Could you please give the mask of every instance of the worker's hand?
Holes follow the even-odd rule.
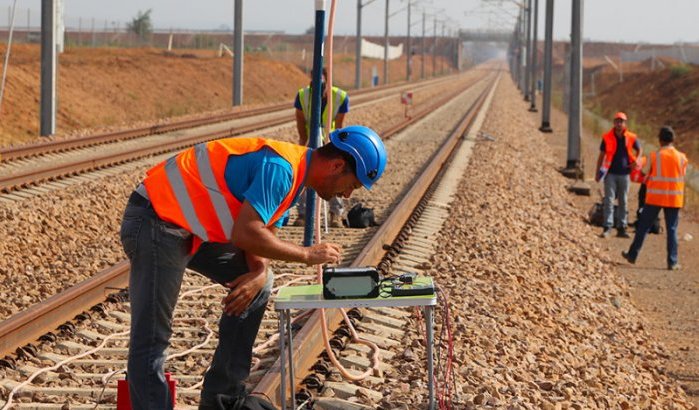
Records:
[[[249,272],[238,277],[232,281],[225,284],[225,286],[231,289],[228,295],[223,299],[222,303],[225,313],[230,316],[237,316],[243,313],[252,302],[261,289],[265,286],[266,280],[266,269],[259,271]]]
[[[639,158],[638,156],[632,165],[632,169],[640,169],[642,168],[642,164],[640,156]]]
[[[305,262],[307,265],[328,264],[339,264],[341,260],[341,249],[339,245],[330,243],[320,243],[307,248],[307,253]]]

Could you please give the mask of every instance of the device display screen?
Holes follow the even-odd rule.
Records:
[[[326,283],[326,288],[336,296],[334,297],[358,297],[362,295],[369,295],[376,288],[377,284],[371,277],[365,276],[352,277],[334,276]]]

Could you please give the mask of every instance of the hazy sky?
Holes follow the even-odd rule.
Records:
[[[699,0],[585,0],[584,5],[584,38],[595,40],[634,42],[673,43],[678,41],[699,42],[699,29],[696,22],[699,15]],[[117,23],[122,27],[141,11],[152,9],[152,20],[156,29],[182,28],[187,29],[213,29],[233,26],[233,0],[64,0],[66,25],[76,27],[81,17],[83,30],[89,28],[94,17],[96,28],[112,27]],[[511,30],[520,0],[411,0],[413,5],[411,34],[415,36],[421,35],[423,9],[429,15],[439,15],[438,19],[449,18],[448,26],[466,28],[507,28]],[[314,0],[244,0],[244,30],[267,30],[284,31],[291,34],[302,33],[314,24]],[[384,35],[385,0],[361,0],[367,4],[363,9],[363,35]],[[338,0],[335,33],[340,34],[356,34],[357,0]],[[571,0],[556,0],[554,34],[557,39],[569,39]],[[393,35],[405,35],[407,23],[406,7],[408,0],[389,0],[390,12],[396,14],[390,18],[389,33]],[[28,13],[33,26],[39,24],[40,0],[18,0],[17,25],[26,26]],[[7,26],[9,10],[15,0],[0,0],[0,26]],[[539,28],[540,38],[543,34],[544,12],[546,0],[539,0],[540,9]],[[428,36],[432,31],[434,17],[429,16],[427,27]],[[438,33],[442,30],[439,22]]]

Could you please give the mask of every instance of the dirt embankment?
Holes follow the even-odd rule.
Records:
[[[658,70],[646,72],[637,72],[625,75],[623,82],[619,82],[619,74],[602,74],[596,78],[597,96],[587,98],[588,105],[610,119],[615,111],[625,111],[630,117],[631,128],[638,132],[642,138],[652,141],[656,140],[658,128],[665,124],[671,125],[678,134],[678,148],[689,155],[693,163],[699,162],[699,67],[690,65],[672,65]]]
[[[194,115],[205,112],[230,109],[232,98],[232,59],[228,56],[218,58],[216,50],[179,50],[171,53],[156,48],[69,48],[59,56],[57,87],[57,136],[75,133],[86,133],[88,129],[104,127],[132,127],[141,121],[150,123],[167,118]],[[40,49],[38,45],[21,44],[12,46],[4,99],[0,112],[0,146],[30,142],[39,138],[40,68]],[[306,70],[288,60],[271,60],[267,54],[246,53],[244,65],[243,103],[247,106],[288,101],[290,108],[298,88],[310,82]],[[333,83],[346,89],[354,86],[355,61],[353,55],[337,53],[334,57]],[[394,82],[405,80],[406,60],[404,56],[389,63],[389,81]],[[382,60],[364,59],[362,66],[363,84],[371,78],[372,69],[382,74]],[[425,66],[425,76],[432,76],[432,67],[439,71],[451,70],[446,59],[440,57],[433,66],[431,58]],[[422,66],[420,56],[413,56],[414,78],[419,78]],[[0,55],[5,55],[6,45],[0,44]]]
[[[231,58],[216,58],[213,51],[198,55],[193,53],[166,54],[160,49],[68,49],[60,56],[57,83],[58,106],[57,115],[57,134],[67,133],[73,130],[145,121],[229,108],[231,104],[232,86]],[[35,45],[16,45],[12,47],[4,100],[0,114],[0,145],[30,141],[38,135],[39,124],[40,68],[39,47]],[[294,65],[252,57],[246,57],[244,72],[246,77],[243,93],[247,104],[256,104],[285,99],[291,102],[299,86],[309,80],[304,72]],[[4,55],[4,46],[0,51]]]

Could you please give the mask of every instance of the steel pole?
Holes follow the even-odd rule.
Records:
[[[524,99],[525,101],[529,101],[529,88],[531,65],[531,4],[532,0],[527,0],[526,11],[526,17],[525,28],[526,32],[525,37],[526,55],[525,60],[526,58],[525,65],[526,64],[524,81],[523,85]]]
[[[311,88],[311,111],[309,143],[309,148],[314,149],[320,146],[320,130],[321,106],[322,98],[321,93],[316,91],[321,89],[321,84],[323,61],[322,59],[323,55],[324,33],[326,2],[325,0],[316,0],[314,49],[313,60],[313,66]],[[315,219],[315,204],[316,192],[312,189],[306,188],[306,213],[304,233],[304,246],[311,246],[313,243],[313,235]]]
[[[436,47],[437,25],[437,20],[435,16],[433,26],[433,32],[432,53],[432,77],[436,77]]]
[[[520,24],[519,28],[520,32],[519,37],[519,48],[518,71],[518,86],[520,90],[524,93],[524,76],[525,54],[525,19],[525,9],[523,6],[520,10]]]
[[[421,53],[422,51],[421,66],[421,79],[425,80],[425,64],[426,52],[425,54],[426,48],[425,40],[426,38],[426,14],[423,10],[422,24]]]
[[[537,34],[538,28],[538,11],[539,13],[538,4],[538,0],[534,0],[534,9],[533,7],[534,21],[532,39],[532,45],[531,73],[531,77],[530,100],[531,104],[529,110],[531,112],[537,112],[536,103],[537,64],[538,54],[538,38]]]
[[[543,96],[542,125],[541,123],[540,131],[549,133],[553,131],[550,124],[551,99],[552,87],[552,53],[553,14],[554,0],[546,0],[545,42],[544,57],[544,73]]]
[[[355,89],[360,89],[362,84],[361,65],[361,43],[362,35],[361,37],[362,27],[361,28],[362,20],[362,0],[357,0],[357,8],[356,39],[356,48],[355,79]]]
[[[388,85],[388,56],[389,42],[388,38],[389,26],[389,0],[385,0],[385,22],[384,45],[384,65],[383,69],[384,79],[383,83]]]
[[[570,75],[570,83],[571,87],[570,92],[569,115],[567,159],[566,168],[568,175],[581,178],[583,174],[580,152],[582,120],[581,112],[582,100],[582,22],[582,0],[572,0],[571,64]]]
[[[56,7],[55,0],[42,0],[41,19],[41,64],[40,131],[40,136],[49,136],[55,134],[56,108],[56,70],[57,66],[56,33]]]
[[[411,46],[411,32],[410,34],[411,26],[411,1],[413,0],[408,0],[407,9],[407,42],[406,75],[406,81],[410,82],[411,78],[411,57],[412,53]]]
[[[243,0],[235,0],[234,7],[234,47],[233,70],[233,106],[242,105],[243,99],[243,86],[242,82],[244,65],[244,55],[243,44],[244,40],[243,25]]]

